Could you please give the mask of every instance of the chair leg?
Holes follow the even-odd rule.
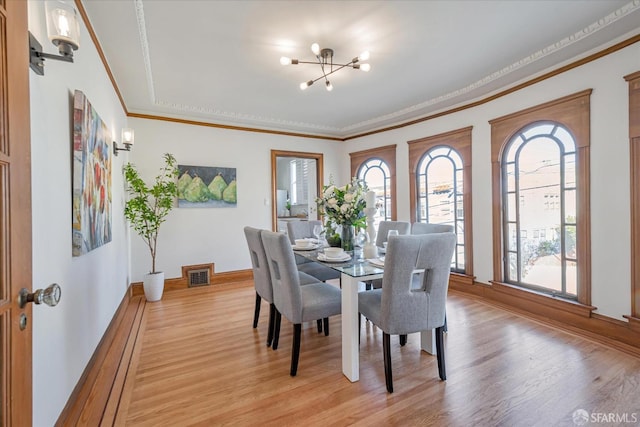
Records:
[[[297,372],[298,363],[300,350],[301,330],[301,324],[293,324],[294,332],[292,348],[292,353],[290,375],[292,376],[296,376]]]
[[[398,336],[400,337],[399,338],[400,346],[405,346],[407,342],[407,334],[402,334]]]
[[[392,374],[391,358],[390,349],[390,335],[384,332],[383,333],[383,349],[384,363],[386,386],[389,393],[393,393]]]
[[[326,317],[324,319],[323,317],[324,328],[324,332],[325,336],[328,336],[329,334],[329,319],[330,318]]]
[[[443,327],[438,327],[435,334],[436,344],[437,358],[439,375],[441,380],[445,381],[446,379],[445,358],[445,354],[443,342]]]
[[[317,327],[318,333],[321,333],[322,331],[322,321],[321,319],[317,319]]]
[[[270,305],[269,316],[268,332],[267,339],[267,347],[270,347],[272,343],[274,335],[274,327],[276,312],[275,306],[272,302]]]
[[[275,318],[274,331],[274,335],[272,344],[272,348],[273,350],[277,350],[279,341],[279,337],[281,322],[281,314],[276,308]]]
[[[259,294],[257,292],[256,295],[255,306],[253,324],[253,328],[257,328],[259,315],[260,311],[261,302],[261,298]]]

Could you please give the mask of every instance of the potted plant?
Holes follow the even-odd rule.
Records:
[[[130,197],[126,202],[124,211],[125,217],[132,227],[148,246],[151,257],[151,271],[145,275],[143,284],[145,296],[148,301],[157,301],[161,299],[164,286],[164,272],[156,271],[157,242],[160,225],[165,221],[168,214],[174,206],[174,200],[177,195],[176,179],[179,173],[174,156],[167,153],[164,157],[165,164],[161,169],[152,186],[148,186],[141,177],[133,164],[127,163],[124,167],[124,174],[128,193]]]

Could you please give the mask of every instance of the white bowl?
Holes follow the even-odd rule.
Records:
[[[295,246],[300,248],[304,248],[308,247],[312,245],[312,243],[310,240],[306,239],[295,239]]]
[[[333,247],[329,247],[331,248],[326,248],[324,249],[324,253],[325,257],[329,258],[333,258],[336,259],[342,257],[344,254],[344,250],[341,248]]]

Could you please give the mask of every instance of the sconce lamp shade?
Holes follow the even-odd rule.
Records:
[[[134,141],[134,130],[130,128],[124,128],[123,127],[122,132],[121,142],[126,145],[133,145]]]
[[[124,148],[120,148],[114,140],[113,145],[113,152],[116,157],[119,151],[130,151],[133,145],[134,141],[134,130],[130,128],[123,128],[121,132],[121,142],[124,146]]]
[[[35,36],[29,32],[29,47],[30,67],[37,75],[44,75],[44,67],[45,59],[49,59],[73,63],[73,52],[79,48],[79,38],[80,30],[78,17],[75,9],[73,5],[60,0],[49,0],[45,2],[46,18],[48,37],[53,44],[58,47],[59,55],[50,54],[43,51],[42,46]]]
[[[51,42],[58,47],[61,55],[73,55],[72,50],[77,50],[79,46],[80,34],[79,21],[74,6],[60,0],[48,0],[45,4],[47,19],[47,28],[48,36]]]

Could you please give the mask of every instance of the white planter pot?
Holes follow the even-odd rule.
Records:
[[[155,273],[149,273],[144,276],[143,287],[145,296],[148,302],[153,302],[158,301],[162,298],[164,286],[164,272],[157,272]]]

